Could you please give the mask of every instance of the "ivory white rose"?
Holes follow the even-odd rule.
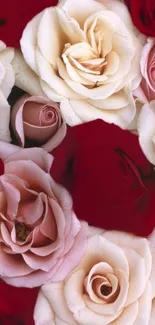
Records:
[[[138,86],[141,80],[140,67],[140,55],[143,43],[143,37],[136,34],[127,9],[123,3],[117,0],[84,0],[82,4],[77,0],[63,0],[59,2],[58,6],[46,9],[31,20],[25,28],[21,41],[21,50],[27,63],[35,73],[39,76],[42,89],[47,96],[52,100],[61,102],[61,111],[64,118],[69,125],[75,125],[84,122],[100,118],[110,123],[114,123],[126,129],[133,119],[136,113],[135,103],[130,92]]]
[[[1,40],[0,43],[0,140],[6,141],[8,142],[11,140],[10,135],[9,127],[10,117],[10,107],[8,103],[7,99],[11,91],[15,81],[15,78],[13,70],[11,63],[13,59],[14,55],[14,50],[10,48],[6,48],[6,46]]]
[[[149,103],[144,104],[141,110],[138,120],[138,127],[137,125],[139,136],[139,141],[142,149],[145,155],[150,162],[154,165],[155,165],[155,100],[154,100]]]
[[[114,231],[112,232],[108,231],[88,238],[88,247],[84,257],[78,267],[67,277],[65,281],[53,284],[47,284],[42,287],[39,294],[35,308],[34,315],[35,325],[79,325],[109,325],[152,325],[153,316],[155,312],[155,305],[153,299],[155,295],[155,270],[152,264],[153,260],[152,248],[147,239],[134,236],[129,234]]]

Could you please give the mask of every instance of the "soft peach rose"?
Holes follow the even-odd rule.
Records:
[[[9,126],[10,120],[10,106],[7,100],[8,97],[13,87],[15,82],[15,78],[12,66],[12,62],[14,55],[14,50],[11,48],[7,48],[5,44],[1,41],[0,42],[0,140],[4,141],[9,142],[11,141],[10,134]]]
[[[66,134],[66,123],[62,118],[58,104],[44,97],[38,96],[31,96],[27,94],[19,99],[14,106],[12,110],[11,119],[13,130],[21,146],[24,147],[25,143],[25,139],[31,140],[37,144],[42,145],[43,149],[49,152],[59,145],[65,136]]]
[[[90,324],[97,325],[151,325],[152,318],[155,312],[153,299],[155,295],[155,272],[152,255],[152,251],[148,240],[146,239],[119,232],[106,232],[98,234],[89,238],[87,251],[80,264],[64,281],[53,284],[47,284],[42,287],[38,297],[34,312],[35,325],[90,325]]]
[[[142,51],[141,59],[140,63],[141,67],[141,71],[143,78],[141,83],[139,87],[135,90],[134,94],[143,102],[155,100],[155,40],[152,38],[148,38],[146,43]]]
[[[81,6],[81,1],[77,0],[61,0],[56,7],[48,8],[34,17],[27,25],[23,33],[21,40],[21,49],[25,60],[28,65],[37,76],[43,91],[50,99],[60,102],[60,108],[63,116],[67,123],[71,126],[99,118],[107,122],[116,124],[123,128],[127,128],[132,121],[136,113],[136,109],[135,104],[131,95],[131,91],[137,87],[141,80],[140,66],[139,64],[141,51],[144,43],[144,37],[135,29],[126,6],[118,0],[84,0]]]
[[[0,276],[9,284],[17,286],[33,287],[41,285],[50,279],[53,282],[63,280],[68,273],[79,263],[85,251],[87,225],[78,220],[72,210],[72,201],[70,196],[66,190],[55,183],[49,173],[52,161],[52,157],[42,149],[38,148],[24,149],[8,144],[0,142],[0,156],[3,160],[5,165],[5,173],[0,178],[0,205],[1,209],[0,222]]]

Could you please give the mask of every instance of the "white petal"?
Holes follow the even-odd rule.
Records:
[[[88,246],[85,255],[80,264],[78,268],[79,269],[84,269],[86,273],[87,274],[93,266],[97,263],[101,262],[105,262],[109,264],[112,268],[118,268],[122,271],[123,271],[126,276],[130,275],[129,274],[128,262],[122,249],[116,245],[109,241],[104,238],[104,234],[101,236],[95,236],[88,239]]]
[[[70,0],[66,1],[61,0],[59,6],[61,8],[67,13],[67,15],[75,19],[80,25],[83,28],[84,23],[87,18],[92,14],[96,12],[98,12],[104,9],[104,6],[97,1],[91,0],[86,0],[82,3],[82,7],[80,2],[76,0]]]
[[[44,11],[37,15],[28,23],[23,32],[22,37],[20,41],[21,47],[22,52],[26,62],[31,68],[33,70],[37,73],[38,71],[36,63],[35,55],[35,51],[37,43],[37,33],[41,18],[44,12]]]
[[[36,60],[39,72],[39,74],[42,80],[46,82],[58,95],[69,98],[79,98],[79,95],[78,95],[66,84],[64,80],[57,76],[55,71],[53,67],[45,60],[41,53],[37,50],[36,53]]]
[[[136,319],[138,312],[138,305],[137,301],[127,307],[123,309],[123,310],[120,316],[114,321],[113,321],[112,325],[131,325],[135,324],[134,322]]]
[[[139,139],[140,145],[144,153],[149,161],[153,164],[155,164],[155,137],[154,139],[155,133],[155,101],[150,102],[152,103],[148,103],[143,106],[140,113],[138,123],[138,127]]]
[[[48,285],[44,285],[42,288],[42,290],[44,294],[47,298],[53,310],[57,317],[61,319],[64,322],[71,325],[76,325],[76,323],[71,312],[69,311],[64,295],[63,290],[64,292],[64,284],[61,282],[57,283],[55,283]]]
[[[26,92],[30,94],[30,95],[34,95],[43,96],[44,94],[40,86],[39,77],[32,71],[24,60],[24,59],[20,51],[19,50],[15,50],[15,56],[12,62],[13,67],[15,75],[15,82],[16,86],[22,89]]]
[[[114,231],[106,231],[102,236],[108,240],[123,248],[121,249],[124,249],[125,248],[134,250],[144,261],[145,263],[145,276],[147,281],[148,281],[152,267],[152,260],[151,251],[149,245],[149,241],[145,238],[138,237],[134,235],[125,233],[124,232]]]
[[[151,284],[148,282],[146,289],[142,296],[140,297],[138,301],[139,305],[137,318],[134,324],[135,325],[144,325],[149,324],[150,317],[151,313],[152,303]]]
[[[67,305],[69,309],[72,313],[77,313],[79,310],[84,308],[85,307],[85,303],[83,299],[83,291],[84,285],[85,271],[82,269],[79,270],[74,272],[68,277],[68,278],[65,283],[64,289],[64,293]]]
[[[86,101],[91,105],[96,107],[97,108],[105,110],[114,110],[119,108],[120,109],[125,107],[129,104],[129,100],[123,88],[122,90],[118,92],[113,94],[113,95],[106,99],[102,100],[103,99],[99,100],[87,99]]]
[[[79,323],[77,324],[86,325],[92,325],[90,324],[97,325],[105,325],[112,324],[111,322],[117,318],[118,316],[119,318],[120,312],[114,314],[116,315],[101,315],[94,312],[87,307],[84,308],[80,310],[76,313],[74,315],[75,320]]]
[[[57,94],[45,81],[41,80],[40,81],[40,85],[43,91],[47,97],[55,102],[62,102],[60,101],[64,98],[62,96]]]
[[[11,141],[10,134],[9,126],[10,120],[10,107],[1,90],[0,91],[0,140],[3,141],[9,142]]]
[[[118,81],[104,85],[98,87],[92,88],[94,89],[89,89],[82,85],[70,80],[66,80],[66,82],[69,86],[69,87],[73,89],[73,91],[77,92],[79,94],[92,99],[105,99],[112,95],[117,89],[119,87],[120,81]]]
[[[134,302],[142,295],[145,289],[146,284],[147,280],[145,274],[145,263],[141,256],[137,254],[134,250],[129,249],[125,248],[127,249],[123,249],[124,252],[128,261],[129,267],[130,276],[129,281],[129,286],[128,295],[126,303],[126,306],[133,303]]]
[[[41,17],[37,32],[37,44],[41,53],[45,59],[46,60],[50,63],[51,63],[54,68],[56,68],[56,63],[57,57],[60,57],[65,43],[65,35],[61,29],[59,23],[59,19],[57,15],[57,9],[52,7],[47,9],[43,12],[43,13],[42,17]]]
[[[64,33],[67,39],[66,43],[68,43],[75,44],[83,41],[86,39],[85,34],[81,28],[76,20],[70,17],[62,10],[58,8],[57,9],[57,13],[59,20],[59,22]]]
[[[135,115],[135,111],[136,111],[135,107],[131,105],[129,105],[120,109],[109,110],[99,109],[97,108],[85,101],[81,100],[75,101],[77,100],[70,100],[70,113],[72,107],[72,114],[74,113],[79,120],[83,122],[86,122],[94,120],[99,118],[109,123],[113,123],[119,126],[124,129],[130,124],[133,119]],[[63,110],[63,115],[66,122],[70,125],[67,121],[65,114]],[[78,123],[77,123],[73,125],[80,124]]]
[[[71,126],[77,125],[82,123],[82,120],[77,116],[72,107],[71,102],[67,99],[64,98],[61,102],[60,104],[60,108],[62,116],[68,125]],[[84,102],[80,103],[83,104],[83,103]]]
[[[54,320],[55,316],[51,307],[49,303],[47,298],[44,295],[41,289],[40,291],[37,298],[36,304],[34,310],[34,317],[35,325],[53,325],[55,324]]]

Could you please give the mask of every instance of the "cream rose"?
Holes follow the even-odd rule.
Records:
[[[14,50],[10,48],[6,48],[6,46],[1,40],[0,43],[0,140],[7,141],[7,142],[11,141],[9,128],[10,116],[10,107],[7,101],[7,99],[10,93],[15,81],[15,78],[12,66],[11,65],[14,55]]]
[[[58,6],[46,9],[31,20],[25,28],[21,41],[21,49],[26,62],[39,77],[42,89],[47,96],[52,100],[61,102],[60,108],[63,116],[67,123],[72,126],[83,122],[100,118],[108,122],[116,124],[123,128],[127,128],[135,116],[136,110],[134,102],[131,95],[131,90],[136,88],[141,81],[140,68],[140,55],[143,42],[141,37],[137,37],[126,6],[122,3],[116,0],[104,0],[100,1],[90,0],[85,0],[82,4],[77,0],[67,0],[65,1],[60,1]]]
[[[139,135],[139,141],[142,149],[145,155],[150,162],[154,165],[155,165],[155,100],[154,100],[149,103],[144,104],[139,115],[138,121],[138,125],[137,127]]]
[[[35,325],[61,325],[78,325],[107,325],[117,325],[151,325],[152,315],[154,315],[154,304],[153,299],[155,295],[155,272],[152,266],[152,252],[148,240],[146,239],[123,233],[114,231],[112,232],[105,232],[89,238],[87,251],[79,266],[67,277],[65,281],[53,284],[47,284],[42,287],[38,297],[34,313]]]

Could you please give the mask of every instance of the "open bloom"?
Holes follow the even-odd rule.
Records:
[[[39,76],[41,86],[44,92],[50,99],[61,102],[61,110],[66,122],[70,125],[75,125],[83,122],[100,118],[108,122],[112,122],[124,128],[126,128],[134,118],[136,110],[130,91],[137,86],[141,80],[139,63],[142,44],[142,37],[137,37],[127,9],[125,5],[119,1],[105,0],[99,1],[89,0],[85,0],[83,4],[76,0],[66,0],[59,3],[58,7],[46,9],[31,20],[25,28],[21,41],[21,46],[22,52],[26,61],[33,71]],[[126,90],[130,84],[130,90]]]
[[[155,280],[154,267],[152,267],[153,257],[149,243],[147,239],[134,236],[119,232],[108,232],[102,233],[101,228],[97,235],[90,237],[85,255],[80,264],[67,278],[65,281],[54,284],[44,285],[41,289],[36,305],[34,313],[35,325],[51,324],[86,325],[92,324],[97,325],[123,325],[128,324],[133,325],[137,324],[144,325],[152,325],[151,312],[153,318],[154,312],[154,306],[153,299],[155,295]]]
[[[5,172],[0,178],[0,271],[0,276],[9,284],[17,286],[30,287],[40,286],[48,280],[55,281],[63,280],[68,273],[78,264],[85,251],[86,235],[86,224],[79,222],[72,210],[72,201],[70,196],[66,190],[56,184],[48,173],[51,166],[52,158],[42,149],[37,148],[29,149],[21,149],[15,146],[1,142],[0,145],[0,156],[3,160],[5,165]]]
[[[15,80],[13,69],[11,65],[14,55],[14,50],[10,48],[6,48],[6,46],[1,40],[0,42],[0,140],[7,141],[8,143],[11,139],[10,138],[9,124],[10,120],[10,107],[7,101],[7,99],[9,95],[14,84]]]
[[[13,129],[16,136],[21,146],[24,147],[25,139],[30,140],[39,145],[42,145],[42,148],[48,152],[52,151],[56,147],[59,145],[65,136],[66,132],[66,123],[62,119],[58,103],[51,101],[44,97],[38,96],[30,96],[28,93],[19,99],[15,104],[12,110],[11,119]]]

